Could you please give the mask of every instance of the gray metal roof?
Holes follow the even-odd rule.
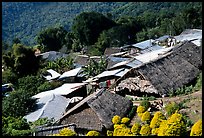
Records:
[[[37,109],[33,112],[32,112],[25,116],[23,117],[28,121],[32,122],[38,120],[39,118],[43,118],[48,117],[46,118],[50,119],[54,118],[53,119],[57,120],[62,117],[65,112],[66,108],[68,105],[70,99],[68,98],[66,98],[60,95],[56,95],[51,93],[45,96],[38,99],[37,102]]]
[[[152,46],[152,42],[155,40],[151,39],[150,40],[146,40],[132,45],[133,46],[140,49],[145,49]]]

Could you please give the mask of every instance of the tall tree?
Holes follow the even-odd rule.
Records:
[[[20,77],[25,76],[30,74],[34,74],[38,71],[39,63],[37,58],[34,54],[34,51],[32,49],[21,44],[14,44],[12,48],[12,52],[10,52],[7,54],[3,56],[3,61],[6,67],[10,68],[14,73]]]
[[[37,35],[37,42],[41,45],[45,47],[45,51],[58,51],[61,47],[62,49],[62,46],[66,44],[66,39],[65,39],[68,32],[61,27],[57,27],[59,28],[48,28],[45,30],[44,30]]]
[[[72,30],[76,38],[80,40],[80,42],[84,45],[91,45],[95,43],[96,42],[99,35],[103,30],[106,30],[116,25],[116,23],[112,20],[107,18],[107,17],[100,13],[92,12],[84,12],[80,14],[73,20],[73,23]]]

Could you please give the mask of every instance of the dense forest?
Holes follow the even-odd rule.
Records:
[[[103,55],[105,48],[110,47],[117,47],[138,42],[152,38],[157,38],[163,35],[169,34],[174,36],[179,34],[186,29],[197,28],[202,29],[202,2],[112,2],[26,2],[2,2],[2,62],[5,70],[2,73],[2,84],[10,83],[15,90],[6,97],[2,92],[2,120],[3,124],[2,133],[5,136],[12,136],[27,135],[31,133],[34,126],[49,123],[50,120],[39,120],[36,122],[28,124],[22,117],[32,111],[35,107],[36,99],[31,99],[30,97],[43,91],[51,90],[63,84],[57,81],[51,82],[46,81],[41,75],[48,69],[52,68],[60,73],[73,69],[73,61],[72,57],[62,58],[52,62],[41,60],[34,55],[36,48],[42,52],[53,51],[60,51],[68,54],[76,52],[80,52],[85,48],[89,49],[87,55]],[[85,70],[88,77],[91,76],[90,72],[97,74],[105,70],[105,63],[101,57],[100,62],[90,64]],[[88,67],[92,68],[91,72]]]
[[[2,2],[2,36],[3,40],[10,44],[14,38],[18,38],[25,44],[30,46],[31,45],[37,44],[36,35],[41,31],[49,27],[63,26],[67,31],[70,31],[72,26],[73,20],[77,15],[83,12],[88,12],[93,11],[101,13],[110,17],[111,19],[116,20],[123,16],[131,16],[135,18],[140,15],[144,15],[149,23],[152,22],[152,24],[161,20],[165,21],[164,19],[168,17],[172,18],[173,17],[181,13],[183,9],[192,7],[199,12],[200,16],[202,12],[201,3],[197,2],[31,2]]]

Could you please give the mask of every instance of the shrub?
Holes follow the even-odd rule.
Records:
[[[113,131],[107,130],[107,136],[113,136]]]
[[[132,119],[136,112],[137,107],[135,106],[133,106],[131,110],[128,114],[127,117],[131,119]]]
[[[142,126],[138,123],[136,123],[132,126],[131,131],[132,133],[136,135],[139,134],[141,127]]]
[[[140,106],[146,107],[145,108],[145,112],[150,106],[150,102],[147,100],[142,100],[141,104],[140,102]]]
[[[144,106],[138,106],[137,109],[137,113],[144,113],[146,111]]]
[[[202,136],[202,120],[201,119],[197,121],[192,127],[190,134],[190,136]]]
[[[130,128],[129,129],[126,125],[122,124],[120,125],[119,125],[115,128],[113,132],[113,136],[132,136],[132,134]]]
[[[62,136],[77,136],[76,132],[75,132],[72,130],[68,128],[62,128],[64,129],[60,130],[59,135]]]
[[[158,133],[158,129],[160,128],[153,128],[151,131],[152,136],[153,135],[157,135]]]
[[[121,117],[117,115],[116,115],[112,118],[112,122],[115,126],[115,124],[119,124],[121,120]]]
[[[165,116],[159,111],[157,111],[154,115],[154,116],[151,121],[150,123],[150,127],[153,129],[154,128],[159,128],[160,124],[161,124],[162,120],[165,120]]]
[[[182,115],[178,113],[175,113],[169,117],[166,122],[167,123],[163,123],[162,126],[161,124],[158,132],[158,136],[182,136],[186,135],[186,131],[187,133],[186,129],[187,129],[183,119],[183,116]]]
[[[141,121],[145,122],[145,120],[148,124],[149,123],[151,119],[151,115],[150,112],[146,111],[147,112],[144,112],[142,116]]]
[[[96,131],[90,131],[85,135],[88,136],[100,136],[100,133]]]
[[[142,126],[140,132],[141,135],[143,136],[147,136],[151,135],[151,129],[149,125],[150,124],[146,124]]]
[[[124,124],[128,125],[130,123],[130,119],[126,117],[123,117],[121,121],[122,124]]]
[[[180,109],[179,108],[178,104],[177,104],[174,102],[167,104],[165,107],[166,112],[168,116],[170,116],[176,112],[176,111]]]
[[[143,114],[144,113],[140,113],[136,114],[138,115],[140,119],[142,118]]]

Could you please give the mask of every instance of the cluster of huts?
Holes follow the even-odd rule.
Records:
[[[155,40],[151,39],[138,43],[121,47],[112,47],[105,49],[104,56],[107,60],[107,68],[104,72],[86,80],[77,79],[83,77],[82,71],[82,67],[87,65],[90,59],[100,60],[100,57],[91,57],[84,55],[79,55],[75,60],[75,69],[60,74],[51,69],[47,70],[51,75],[44,76],[48,81],[55,80],[64,81],[65,83],[61,86],[52,90],[43,92],[33,96],[33,98],[38,98],[37,107],[36,111],[30,113],[24,117],[29,121],[34,121],[46,117],[55,119],[53,126],[45,127],[39,127],[33,135],[42,136],[58,133],[60,129],[67,127],[82,135],[86,134],[90,130],[96,130],[100,132],[104,132],[112,127],[112,123],[111,120],[114,115],[118,115],[122,117],[126,116],[131,109],[133,104],[125,95],[141,96],[145,95],[164,96],[168,96],[169,91],[174,91],[183,86],[193,82],[201,71],[202,65],[202,52],[201,48],[202,30],[193,29],[191,30],[187,30],[179,36],[172,37],[167,35],[159,38]],[[51,55],[56,55],[59,57],[67,56],[53,51],[49,55],[49,53],[38,54],[44,58],[50,60],[54,60]],[[186,39],[184,39],[186,34]]]

